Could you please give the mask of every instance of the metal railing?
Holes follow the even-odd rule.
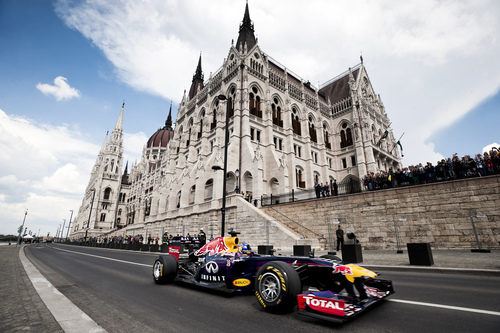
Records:
[[[309,189],[292,189],[291,192],[261,197],[261,206],[267,206],[285,203],[329,197],[334,196],[338,196],[362,192],[361,191],[361,186],[359,182],[352,179],[348,181],[337,185],[338,186],[328,185],[318,190],[317,188]]]

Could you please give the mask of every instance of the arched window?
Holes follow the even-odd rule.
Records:
[[[209,179],[205,184],[205,188],[204,199],[205,200],[207,201],[212,199],[213,195],[213,179]]]
[[[212,122],[210,127],[211,131],[214,131],[217,125],[217,109],[219,104],[219,100],[217,98],[214,103],[212,118]]]
[[[301,135],[301,126],[299,114],[298,110],[295,106],[293,107],[292,108],[292,112],[291,116],[293,133],[298,134],[296,135]]]
[[[229,117],[233,117],[234,113],[234,104],[236,92],[236,88],[233,86],[230,90],[228,96],[228,107]]]
[[[272,114],[273,120],[272,118],[273,124],[278,126],[283,127],[283,121],[281,115],[281,104],[278,98],[276,97],[273,98],[273,103],[271,104]]]
[[[181,195],[181,191],[179,191],[177,195],[177,201],[176,208],[180,208]]]
[[[105,200],[109,200],[110,199],[111,189],[112,188],[107,187],[104,192],[104,195],[103,199]]]
[[[189,204],[194,204],[195,199],[196,185],[193,185],[190,190],[189,200]]]
[[[100,222],[104,222],[106,217],[106,214],[105,213],[101,213],[100,218]]]
[[[256,86],[252,87],[252,92],[250,92],[249,97],[249,104],[250,114],[256,116],[260,118],[262,118],[261,103],[261,98],[260,98],[258,90]]]
[[[317,137],[315,128],[314,124],[314,120],[312,116],[311,115],[308,117],[309,133],[310,137],[313,142],[317,143]]]
[[[279,193],[279,183],[277,179],[276,178],[272,178],[270,181],[270,191],[272,195],[278,195]]]
[[[200,122],[199,131],[197,135],[197,137],[199,140],[202,136],[203,130],[203,122],[205,115],[205,109],[202,109],[201,113],[200,111]]]
[[[326,123],[324,123],[323,126],[323,133],[325,146],[327,149],[331,149],[331,145],[329,141],[329,138],[328,127]]]
[[[243,190],[251,196],[253,192],[253,178],[252,174],[248,171],[247,170],[244,174],[243,179],[244,188]]]
[[[303,181],[303,172],[301,168],[297,167],[296,168],[296,187],[303,188],[305,188],[305,181]]]
[[[186,147],[189,147],[190,143],[191,135],[193,124],[193,119],[191,118],[188,123],[188,134],[186,142]]]
[[[320,176],[318,172],[314,172],[314,180],[315,184],[319,184],[320,182]]]
[[[122,209],[119,209],[118,212],[118,214],[116,215],[120,216],[122,212]]]
[[[349,146],[353,144],[352,135],[351,129],[348,127],[347,123],[343,123],[341,127],[342,127],[341,131],[340,132],[340,137],[341,141],[340,144],[341,148],[344,148]]]

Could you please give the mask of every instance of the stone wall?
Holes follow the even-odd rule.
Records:
[[[263,211],[291,229],[298,223],[322,235],[327,241],[327,248],[331,241],[335,241],[335,222],[339,222],[345,232],[354,232],[365,249],[397,249],[397,234],[398,232],[402,248],[406,249],[406,243],[415,242],[430,242],[433,248],[477,248],[472,226],[471,219],[474,221],[480,242],[485,248],[500,248],[500,176],[484,177],[370,192],[336,197],[332,197],[264,207]]]
[[[296,233],[293,228],[288,228],[281,223],[258,208],[244,200],[241,195],[228,195],[226,204],[225,231],[226,236],[230,229],[240,232],[241,241],[248,243],[256,249],[258,245],[272,244],[277,251],[292,251],[293,245],[307,244],[315,248],[320,248],[320,243],[314,237],[310,238],[303,234]],[[161,238],[163,231],[175,235],[198,234],[201,227],[208,236],[218,237],[220,233],[221,221],[220,209],[211,209],[207,211],[195,213],[191,212],[159,221],[130,225],[125,228],[115,231],[108,236],[136,235],[141,234],[146,238],[150,235]],[[299,230],[305,229],[302,226]]]

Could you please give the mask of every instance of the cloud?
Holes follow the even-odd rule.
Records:
[[[36,88],[46,95],[51,95],[55,97],[57,101],[68,100],[74,98],[79,98],[80,94],[78,90],[74,88],[69,86],[67,82],[67,78],[61,76],[57,76],[54,80],[54,85],[38,83]]]
[[[493,143],[492,143],[483,147],[482,151],[483,153],[486,152],[490,153],[489,152],[493,149],[491,148],[496,148],[496,149],[500,150],[500,144],[495,142]]]
[[[141,132],[135,133],[130,133],[124,132],[123,138],[124,154],[124,161],[126,162],[128,161],[130,165],[136,161],[140,161],[143,148],[147,142],[148,138],[145,133]]]
[[[25,209],[29,209],[27,224],[28,228],[35,232],[40,228],[45,235],[49,230],[53,234],[63,219],[69,220],[69,210],[73,208],[75,217],[80,206],[83,193],[90,177],[90,173],[95,162],[101,143],[95,144],[87,141],[80,132],[68,126],[54,126],[37,123],[29,119],[9,114],[0,109],[0,184],[0,233],[15,233],[22,220]],[[124,133],[127,149],[124,156],[138,157],[142,151],[142,147],[147,137],[142,132],[132,134]]]
[[[302,0],[254,1],[249,5],[260,47],[268,54],[305,79],[315,83],[325,82],[356,64],[362,51],[367,69],[375,89],[381,96],[391,121],[396,138],[405,132],[402,142],[405,149],[405,164],[436,160],[441,156],[429,139],[433,134],[457,121],[482,101],[500,89],[500,67],[497,60],[500,49],[498,36],[500,32],[500,2],[492,0],[441,1],[437,0],[393,1],[389,0],[371,1],[309,1],[306,6]],[[147,0],[143,1],[123,0],[111,2],[104,0],[74,2],[61,0],[56,5],[56,11],[68,26],[79,31],[103,52],[115,67],[117,75],[122,81],[139,90],[179,101],[185,88],[189,88],[200,50],[206,79],[221,66],[230,46],[230,41],[237,38],[238,28],[243,16],[244,3],[227,0],[215,2]]]

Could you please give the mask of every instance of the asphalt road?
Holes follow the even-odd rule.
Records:
[[[274,315],[262,311],[253,295],[239,295],[231,296],[183,285],[156,285],[152,278],[152,264],[156,255],[128,251],[60,245],[39,244],[26,247],[26,254],[46,278],[67,297],[101,326],[110,332],[136,331],[149,332],[235,332],[321,332],[340,330],[352,332],[468,332],[500,331],[500,315],[465,311],[453,308],[435,307],[431,304],[500,312],[500,277],[453,274],[410,272],[381,272],[384,278],[393,280],[396,292],[390,299],[348,323],[338,324],[307,318],[294,313],[283,315]],[[427,304],[412,304],[405,301],[422,302]]]

